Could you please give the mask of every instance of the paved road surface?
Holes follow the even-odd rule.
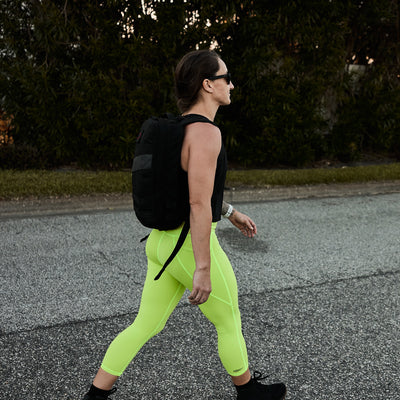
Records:
[[[260,234],[254,239],[246,239],[225,220],[219,223],[217,234],[235,269],[238,281],[244,333],[247,340],[251,368],[270,374],[269,381],[284,380],[288,386],[288,400],[400,400],[400,193],[385,194],[239,203],[236,207],[255,218]],[[79,400],[90,382],[109,343],[116,334],[130,323],[136,315],[145,271],[144,245],[138,241],[147,233],[136,221],[131,210],[121,207],[113,210],[69,210],[35,213],[3,213],[0,217],[0,350],[1,400]],[[120,380],[117,393],[112,397],[119,400],[235,399],[235,392],[218,359],[214,329],[196,308],[189,305],[185,295],[163,332],[145,346]]]

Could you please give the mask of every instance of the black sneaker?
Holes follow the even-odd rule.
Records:
[[[108,390],[105,394],[99,395],[95,395],[87,393],[84,397],[83,400],[107,400],[109,395],[113,394],[118,389],[114,388],[109,391]]]
[[[261,373],[257,371],[255,371],[249,385],[247,385],[240,390],[240,386],[238,390],[237,400],[283,400],[286,395],[286,387],[284,383],[279,383],[268,385],[262,385],[259,381],[267,378],[267,376],[263,377]]]

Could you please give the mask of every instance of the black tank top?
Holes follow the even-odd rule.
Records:
[[[227,158],[225,149],[223,143],[221,146],[221,150],[218,157],[214,183],[214,187],[212,196],[211,200],[212,212],[212,222],[216,222],[221,219],[222,205],[223,200],[224,190],[227,168]]]
[[[217,222],[221,220],[222,205],[223,199],[225,182],[227,170],[227,158],[225,148],[222,142],[220,152],[217,161],[214,183],[213,193],[211,198],[212,216],[212,222]],[[217,126],[215,123],[205,117],[204,118],[204,123],[211,123],[212,125]]]

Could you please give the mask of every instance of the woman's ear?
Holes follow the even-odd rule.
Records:
[[[202,84],[202,88],[208,93],[212,93],[213,91],[213,87],[212,82],[208,79],[204,79]]]

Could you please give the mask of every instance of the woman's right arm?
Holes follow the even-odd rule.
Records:
[[[214,185],[215,174],[218,156],[221,148],[221,135],[219,129],[213,125],[201,123],[195,123],[187,126],[182,152],[182,168],[188,172],[190,210],[190,226],[192,243],[196,267],[193,279],[193,287],[189,299],[190,303],[198,305],[204,303],[208,298],[211,291],[210,268],[210,239],[212,219],[211,201]]]

